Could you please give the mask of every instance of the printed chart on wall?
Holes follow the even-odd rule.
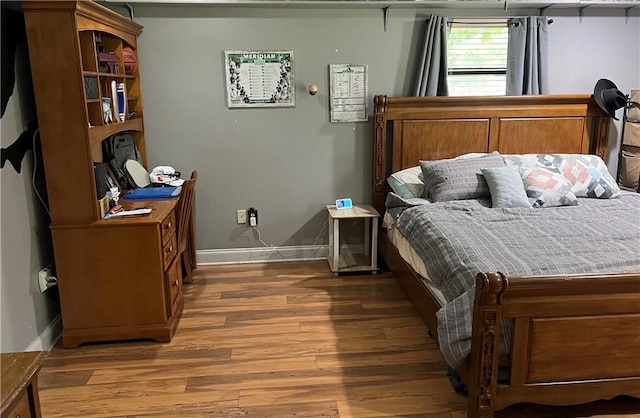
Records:
[[[367,64],[330,64],[330,96],[331,122],[348,122],[367,121],[367,116],[368,68]]]
[[[295,106],[295,88],[293,66],[293,51],[225,51],[225,69],[228,108],[259,107],[284,107]]]

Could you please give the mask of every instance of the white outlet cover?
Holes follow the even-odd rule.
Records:
[[[237,210],[237,223],[240,224],[246,224],[247,222],[247,211],[245,210]]]
[[[38,276],[38,282],[41,293],[48,289],[47,282],[47,277],[48,277],[52,276],[52,272],[50,268],[46,267],[39,271]]]

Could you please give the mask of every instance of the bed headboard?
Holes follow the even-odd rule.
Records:
[[[386,178],[393,172],[409,167],[418,165],[418,161],[451,158],[464,153],[497,151],[506,154],[545,153],[592,153],[606,159],[610,117],[599,109],[589,94],[576,95],[557,95],[472,97],[389,97],[382,95],[374,96],[373,204],[381,214],[384,210],[384,202],[388,189]]]

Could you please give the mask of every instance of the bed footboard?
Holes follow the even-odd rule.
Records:
[[[467,363],[459,371],[469,390],[468,417],[493,417],[494,412],[516,403],[525,402],[553,405],[571,405],[623,395],[640,397],[640,281],[640,274],[548,276],[531,278],[510,277],[498,273],[477,275],[473,325],[472,351]],[[498,360],[503,318],[512,319],[513,325],[510,355],[510,376],[508,383],[498,383]]]

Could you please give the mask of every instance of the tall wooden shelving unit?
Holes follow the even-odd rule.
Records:
[[[618,182],[624,189],[640,192],[640,103],[636,96],[640,96],[635,89],[636,94],[632,94],[632,98],[629,98],[626,105],[623,110],[622,129],[622,139],[620,147],[618,165]]]
[[[23,1],[22,8],[24,12],[51,217],[51,226],[63,321],[63,346],[73,347],[85,342],[145,338],[168,342],[174,333],[183,305],[181,274],[176,254],[175,200],[153,201],[155,209],[150,216],[129,219],[103,220],[99,207],[93,163],[103,162],[102,141],[113,134],[126,131],[132,133],[146,167],[146,151],[143,117],[143,105],[138,64],[127,74],[123,65],[123,49],[128,46],[137,54],[137,38],[142,30],[142,26],[92,1]],[[125,84],[129,110],[136,113],[120,122],[106,123],[103,118],[101,97],[110,97],[111,80]],[[120,60],[119,66],[106,72],[99,67],[97,37],[105,51],[113,52]],[[93,80],[92,95],[85,86],[86,79]]]

